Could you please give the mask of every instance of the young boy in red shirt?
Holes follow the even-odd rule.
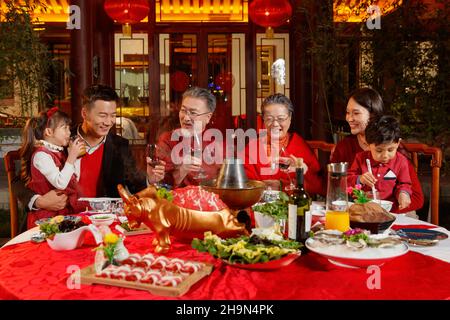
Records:
[[[411,203],[411,197],[412,191],[407,158],[397,151],[400,140],[400,128],[399,123],[393,116],[381,116],[371,119],[365,131],[366,141],[369,145],[369,150],[358,153],[349,171],[348,178],[348,185],[351,186],[358,184],[362,184],[365,191],[370,191],[374,185],[378,193],[380,199],[394,201],[393,209],[406,209]],[[366,159],[369,159],[371,165],[372,173],[369,172]]]

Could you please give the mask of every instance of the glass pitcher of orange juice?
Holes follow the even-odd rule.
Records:
[[[350,224],[348,208],[347,183],[347,174],[348,162],[342,162],[340,163],[332,163],[327,165],[328,173],[328,179],[326,203],[325,229],[330,229],[337,230],[344,232],[350,229]]]

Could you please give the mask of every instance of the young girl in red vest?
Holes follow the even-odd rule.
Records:
[[[70,119],[67,114],[59,110],[55,107],[50,109],[46,112],[41,112],[39,116],[29,119],[24,129],[23,136],[23,143],[20,151],[22,160],[21,174],[28,187],[38,194],[43,195],[50,191],[56,189],[68,195],[68,205],[65,209],[57,211],[37,210],[33,210],[28,213],[27,220],[27,228],[29,229],[35,226],[35,222],[39,219],[79,212],[83,210],[84,204],[78,203],[77,184],[74,165],[77,158],[84,150],[84,144],[79,138],[70,143]],[[65,149],[68,145],[67,153]]]

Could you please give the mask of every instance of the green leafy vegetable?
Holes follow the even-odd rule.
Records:
[[[173,198],[173,196],[172,192],[167,189],[163,187],[159,188],[158,187],[157,193],[157,197],[160,199],[165,199],[169,201],[170,202],[172,202]]]
[[[246,236],[242,236],[237,238],[222,239],[216,235],[214,235],[210,232],[205,232],[204,240],[194,238],[192,242],[192,247],[201,252],[207,252],[217,258],[223,259],[231,263],[241,263],[245,264],[260,263],[278,259],[290,253],[298,252],[298,249],[302,247],[302,244],[298,242],[290,240],[270,240],[254,235],[250,237]]]
[[[274,201],[255,205],[252,208],[253,210],[259,212],[264,215],[267,215],[272,217],[279,222],[280,220],[287,219],[288,213],[288,208],[289,196],[283,192],[279,192],[279,199]]]

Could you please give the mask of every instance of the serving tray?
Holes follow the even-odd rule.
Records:
[[[119,225],[117,225],[116,224],[115,229],[121,233],[126,236],[139,235],[145,234],[149,234],[153,232],[151,229],[146,226],[140,228],[136,230],[128,231]]]
[[[193,285],[203,278],[209,275],[213,269],[213,265],[202,262],[205,266],[200,270],[189,275],[185,278],[175,287],[167,287],[158,285],[142,283],[137,281],[128,281],[120,279],[103,278],[96,276],[94,265],[91,265],[81,270],[81,284],[89,285],[100,284],[148,291],[152,294],[162,296],[167,296],[172,297],[181,296],[188,292],[192,285]],[[74,273],[71,277],[75,277]]]

